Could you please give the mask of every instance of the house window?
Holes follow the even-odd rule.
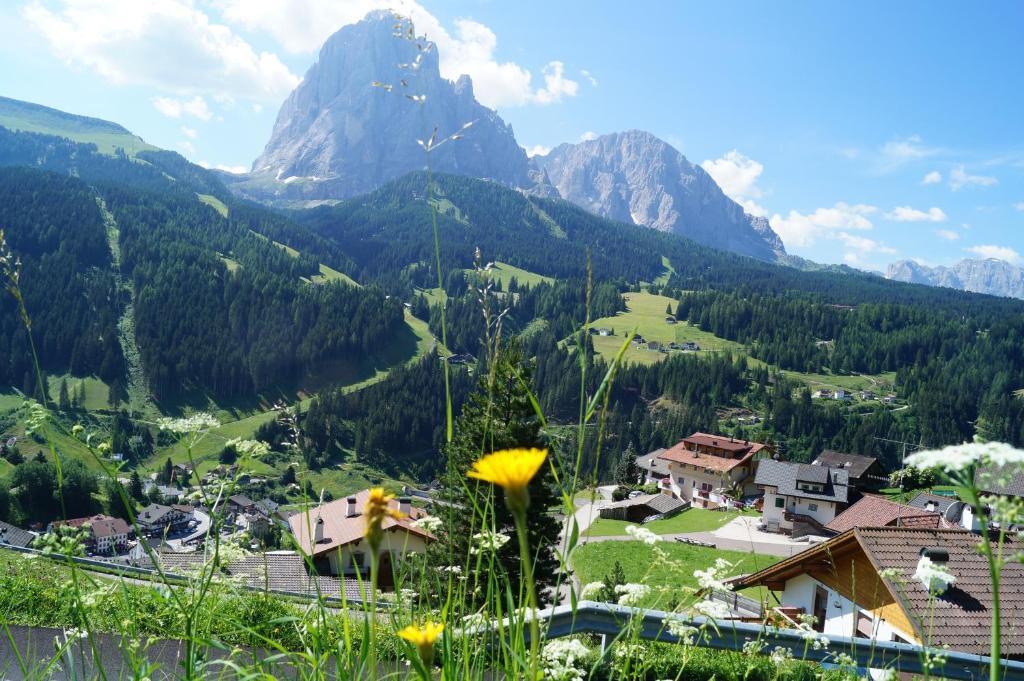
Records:
[[[817,511],[819,506],[815,503],[809,503],[808,506],[808,510],[812,512]]]
[[[709,483],[702,483],[701,486],[701,491],[704,493],[710,493],[712,490],[712,485]]]
[[[679,476],[678,478],[677,476],[677,481],[680,486],[684,486],[685,484],[685,478],[681,476]]]
[[[785,499],[782,497],[776,497],[775,502],[775,507],[778,508],[784,508],[785,506]]]

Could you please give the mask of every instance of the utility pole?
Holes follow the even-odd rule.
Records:
[[[908,446],[915,450],[921,448],[921,445],[911,442],[897,440],[879,437],[872,437],[875,440],[902,445],[901,452],[901,470],[905,469],[905,462]],[[905,490],[905,476],[901,476],[900,481],[900,487],[901,495]]]

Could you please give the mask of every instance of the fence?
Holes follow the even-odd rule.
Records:
[[[735,612],[740,612],[749,613],[754,617],[761,617],[763,613],[762,604],[758,601],[730,591],[714,590],[707,596],[712,600],[718,601],[727,605]]]

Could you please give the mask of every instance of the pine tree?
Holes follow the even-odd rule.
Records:
[[[66,378],[62,378],[59,388],[58,407],[60,411],[65,412],[70,411],[72,406]]]
[[[166,485],[170,484],[173,474],[173,465],[170,458],[167,458],[164,463],[161,475],[161,479],[162,483]]]
[[[636,461],[637,454],[634,445],[630,442],[620,456],[616,464],[614,473],[615,477],[615,483],[624,486],[629,486],[637,484],[640,476]]]
[[[485,453],[515,447],[543,447],[545,443],[537,416],[517,374],[529,386],[531,370],[525,363],[520,348],[510,346],[495,360],[493,390],[488,397],[489,372],[481,376],[477,392],[469,399],[457,421],[453,440],[447,448],[448,466],[443,481],[445,498],[451,498],[454,504],[449,507],[451,532],[447,539],[454,556],[464,557],[470,554],[474,534],[481,530],[481,519],[465,509],[489,507],[493,509],[493,528],[514,538],[497,551],[497,557],[506,572],[514,590],[519,589],[521,570],[513,517],[505,504],[501,491],[488,484],[467,479],[466,474],[473,462]],[[527,532],[531,549],[536,555],[534,574],[538,593],[543,598],[546,588],[554,585],[558,575],[558,563],[554,552],[561,528],[552,513],[559,501],[548,466],[544,466],[529,485],[530,504],[527,514]]]
[[[144,494],[142,481],[137,470],[133,470],[131,474],[128,490],[131,497],[138,501],[144,501]]]
[[[86,396],[85,381],[79,381],[76,391],[75,399],[76,405],[74,405],[78,408],[84,409],[86,402]]]

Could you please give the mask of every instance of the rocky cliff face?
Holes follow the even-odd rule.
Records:
[[[726,196],[710,176],[667,143],[649,133],[635,130],[601,136],[593,140],[558,146],[547,155],[531,158],[535,166],[545,170],[551,182],[563,197],[599,215],[678,234],[713,247],[771,261],[784,252],[784,244],[765,219],[746,214],[741,206]]]
[[[341,199],[367,192],[396,177],[425,167],[426,157],[418,141],[428,139],[435,127],[437,141],[458,132],[467,123],[472,123],[461,139],[444,143],[429,155],[433,170],[484,178],[517,187],[531,187],[527,157],[516,141],[512,129],[496,113],[475,101],[471,80],[465,75],[454,84],[440,76],[436,46],[423,39],[410,39],[409,24],[388,12],[374,12],[361,22],[340,29],[324,43],[317,61],[281,107],[271,138],[247,178],[234,188],[255,198],[314,199]],[[409,96],[425,97],[420,103]]]
[[[904,282],[938,286],[1007,297],[1024,298],[1024,269],[1003,261],[994,259],[965,259],[952,266],[927,267],[910,260],[899,261],[890,265],[886,274],[886,278]]]

